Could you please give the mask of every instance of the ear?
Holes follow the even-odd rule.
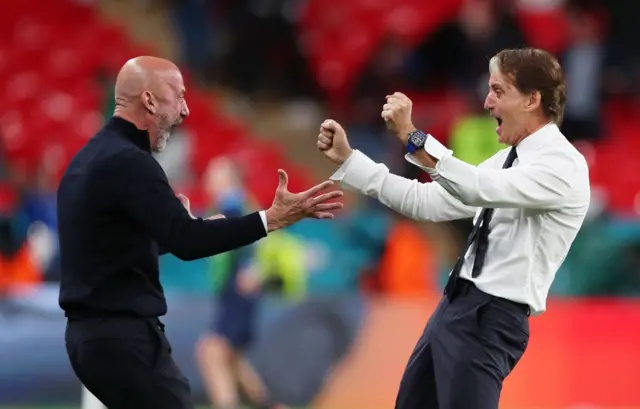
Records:
[[[541,105],[541,95],[539,91],[533,91],[533,92],[529,94],[526,103],[525,110],[528,111],[532,111],[538,109]]]
[[[156,113],[156,105],[154,96],[148,91],[144,91],[142,95],[142,102],[145,107],[145,108],[149,113],[154,114]]]

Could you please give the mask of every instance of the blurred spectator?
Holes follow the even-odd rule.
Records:
[[[475,94],[480,89],[485,89],[488,78],[488,59],[503,49],[521,47],[525,45],[524,38],[511,11],[511,7],[505,5],[498,0],[466,0],[457,22],[457,28],[462,34],[458,60],[454,68],[457,73],[456,83],[461,89]]]
[[[224,61],[220,66],[224,73],[224,82],[243,92],[255,97],[264,96],[271,98],[302,98],[316,95],[315,81],[311,78],[308,66],[298,47],[295,23],[296,9],[295,4],[288,0],[221,0],[216,2],[218,16],[226,16],[217,20],[218,24],[224,24],[229,41]]]
[[[640,92],[640,45],[640,38],[637,34],[637,17],[640,12],[640,2],[633,0],[604,0],[600,4],[607,12],[608,17],[607,55],[606,64],[607,70],[605,76],[607,93],[615,95],[625,95],[629,96],[636,95]]]
[[[212,66],[214,54],[213,45],[213,33],[215,26],[215,20],[212,14],[212,2],[208,0],[172,0],[173,8],[173,18],[177,31],[181,54],[181,60],[191,71],[191,72],[197,79],[204,80],[210,79],[213,72],[213,66]]]
[[[240,386],[252,404],[261,405],[265,403],[266,393],[259,377],[244,358],[243,353],[254,340],[257,310],[261,291],[261,275],[254,261],[254,245],[215,256],[211,260],[217,264],[215,281],[217,282],[216,300],[217,308],[208,332],[201,337],[196,348],[196,355],[205,386],[213,406],[224,409],[232,409],[240,407],[240,396],[236,384]],[[226,157],[210,162],[205,179],[206,189],[210,196],[215,212],[223,214],[227,217],[237,217],[247,213],[247,196],[238,170]]]
[[[469,94],[471,112],[467,115],[459,118],[453,125],[451,132],[449,145],[454,152],[456,157],[466,162],[474,165],[478,165],[506,146],[499,143],[496,131],[497,124],[494,118],[488,116],[483,107],[485,94],[482,98],[477,98],[473,92]]]
[[[1,185],[0,190],[0,298],[4,298],[26,289],[31,288],[42,281],[42,275],[37,261],[33,256],[32,250],[26,237],[20,234],[18,226],[19,206],[19,198],[17,192],[9,185]]]
[[[562,129],[566,137],[572,141],[580,139],[595,139],[601,135],[600,121],[601,105],[601,77],[604,58],[604,50],[602,44],[602,30],[595,14],[585,9],[576,8],[569,11],[570,33],[570,43],[561,60],[567,81],[567,101]]]

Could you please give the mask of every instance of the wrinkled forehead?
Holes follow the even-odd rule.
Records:
[[[171,91],[177,94],[185,93],[185,88],[184,81],[182,75],[180,71],[176,69],[169,69],[158,72],[157,77],[158,80],[162,86],[163,89],[167,91]]]
[[[504,90],[508,90],[515,87],[513,81],[510,77],[504,75],[499,71],[495,71],[490,73],[488,83],[489,89],[494,89],[499,88]]]

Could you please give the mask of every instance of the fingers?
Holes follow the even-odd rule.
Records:
[[[404,94],[396,91],[394,94],[386,96],[386,102],[383,106],[381,116],[385,121],[388,127],[394,127],[398,126],[397,122],[403,120],[404,116],[410,114],[412,106],[412,101]]]
[[[222,214],[216,214],[218,215],[214,215],[207,218],[206,220],[211,220],[222,219],[226,218],[226,216]]]
[[[333,145],[322,142],[320,140],[317,142],[317,146],[319,150],[323,151],[327,151],[331,149],[332,146]]]
[[[332,186],[333,185],[333,181],[329,180],[324,182],[323,182],[313,187],[302,193],[303,197],[307,198],[311,197],[324,190]]]
[[[390,111],[396,109],[405,109],[411,107],[412,101],[405,95],[399,92],[397,92],[392,95],[386,95],[386,102],[383,106],[383,111]]]
[[[288,176],[286,172],[282,169],[278,169],[279,182],[277,190],[282,190],[282,189],[286,190],[288,183]]]
[[[404,102],[409,103],[412,101],[403,93],[399,92],[395,92],[394,94],[386,96],[386,99],[391,102]]]
[[[315,212],[310,215],[314,218],[319,219],[332,219],[336,216],[332,213],[326,212]]]
[[[322,203],[318,204],[313,207],[314,212],[319,211],[338,210],[343,208],[343,203],[338,202],[335,202],[331,203]]]
[[[389,105],[387,104],[385,104],[381,113],[381,117],[387,122],[391,120],[393,117],[393,112],[391,108],[387,106]]]
[[[334,121],[326,120],[320,127],[320,133],[318,134],[318,138],[317,145],[318,149],[322,151],[326,151],[330,149],[333,145],[333,139],[335,132],[335,125]]]
[[[326,119],[321,125],[321,129],[320,127],[321,132],[324,131],[328,132],[332,134],[337,130],[337,124],[334,120]]]
[[[320,130],[321,134],[323,134],[329,137],[336,135],[346,135],[344,128],[336,121],[331,119],[326,119],[321,125]]]
[[[318,141],[319,141],[325,144],[331,145],[333,141],[333,134],[328,135],[321,132],[318,136]]]
[[[343,196],[343,192],[341,191],[333,191],[321,195],[316,197],[311,200],[310,205],[311,207],[315,207],[324,202]]]

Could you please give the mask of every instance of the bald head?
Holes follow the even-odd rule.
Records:
[[[148,130],[152,149],[158,151],[163,150],[174,126],[180,124],[189,113],[185,99],[185,89],[182,76],[177,66],[170,61],[160,58],[148,56],[140,56],[126,62],[121,69],[116,79],[115,92],[116,111],[114,115],[122,117],[134,123],[140,129]]]
[[[124,64],[119,73],[116,80],[115,93],[116,100],[121,99],[133,99],[139,97],[144,91],[157,89],[161,85],[163,78],[173,75],[180,75],[180,71],[176,65],[167,60],[155,57],[145,56],[141,56],[129,60]]]

